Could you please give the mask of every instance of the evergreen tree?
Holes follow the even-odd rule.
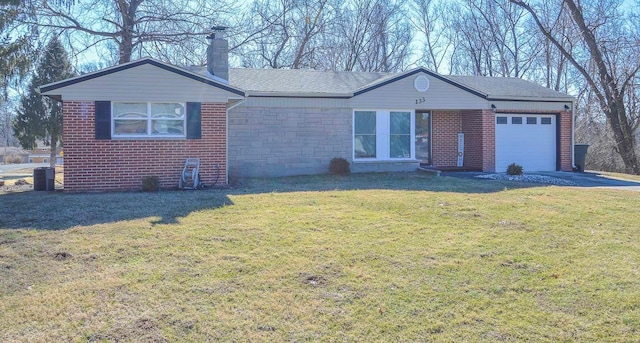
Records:
[[[38,94],[38,87],[47,84],[69,78],[73,75],[66,51],[55,36],[47,45],[28,87],[28,93],[20,99],[20,107],[13,123],[14,132],[23,148],[28,149],[35,149],[37,140],[42,140],[44,144],[51,147],[51,156],[50,161],[51,167],[55,166],[56,147],[62,145],[62,103],[50,98]]]
[[[7,147],[9,146],[12,135],[11,130],[11,113],[8,106],[9,90],[10,83],[15,79],[19,78],[26,74],[30,66],[29,50],[30,46],[28,39],[25,35],[21,36],[12,31],[14,22],[21,14],[20,0],[0,0],[0,140],[0,146],[4,146],[4,156],[7,156]]]

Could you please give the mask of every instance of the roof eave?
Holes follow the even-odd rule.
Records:
[[[249,97],[277,98],[324,98],[347,99],[353,97],[353,93],[333,93],[311,92],[279,92],[275,91],[273,92],[255,91],[246,91],[246,96]]]
[[[575,101],[575,98],[569,96],[565,97],[536,97],[502,96],[488,96],[487,99],[489,101],[509,101],[532,102],[559,102],[563,103]]]

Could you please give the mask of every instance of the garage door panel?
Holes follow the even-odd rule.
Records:
[[[556,170],[556,118],[552,115],[529,115],[507,114],[500,114],[495,117],[507,117],[507,124],[497,124],[500,121],[496,120],[496,171],[504,172],[510,163],[516,163],[523,166],[524,172],[537,171],[547,171]],[[531,123],[527,125],[527,117],[536,117],[535,124]],[[513,124],[513,117],[521,117],[521,124]],[[541,118],[549,118],[552,124],[542,124]]]

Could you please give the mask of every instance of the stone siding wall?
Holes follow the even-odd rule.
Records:
[[[330,160],[335,157],[341,157],[351,161],[352,157],[352,110],[347,108],[320,109],[302,108],[277,108],[240,106],[229,111],[229,174],[233,177],[266,177],[296,175],[306,175],[327,173]]]

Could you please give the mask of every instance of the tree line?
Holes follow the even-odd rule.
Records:
[[[244,2],[233,1],[127,0],[0,0],[0,16],[2,103],[8,102],[10,88],[27,90],[25,72],[33,70],[34,64],[28,62],[41,60],[52,36],[66,49],[70,63],[78,73],[147,56],[177,65],[203,65],[206,61],[206,34],[212,25],[228,26],[231,66],[259,68],[306,68],[322,70],[397,72],[421,65],[440,74],[451,74],[523,78],[576,97],[576,142],[591,144],[587,166],[594,169],[620,171],[640,174],[637,152],[639,115],[640,22],[638,18],[640,2],[617,0],[406,0],[255,0]],[[102,64],[97,66],[84,63],[96,55]],[[0,133],[7,137],[7,121],[3,120]]]

